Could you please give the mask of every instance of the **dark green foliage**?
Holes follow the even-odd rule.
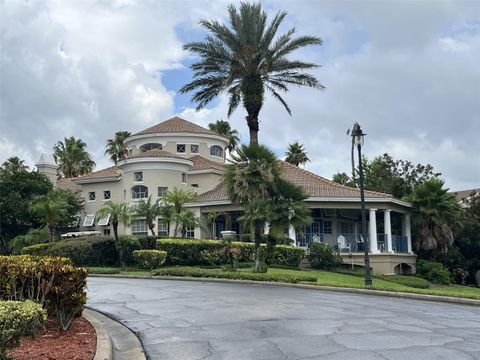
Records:
[[[157,250],[136,250],[132,252],[133,257],[136,261],[139,267],[139,268],[148,269],[152,270],[161,266],[165,262],[166,256],[166,252]]]
[[[48,242],[50,237],[48,230],[45,228],[40,229],[33,229],[29,230],[27,234],[18,236],[13,239],[9,242],[9,247],[12,255],[20,255],[24,247]]]
[[[318,269],[330,269],[338,266],[342,263],[342,259],[340,255],[334,252],[332,248],[328,244],[322,243],[318,243],[312,242],[309,246],[309,253],[307,257],[312,267]]]
[[[222,255],[222,251],[227,243],[215,240],[183,240],[163,239],[157,241],[157,249],[162,250],[167,252],[167,256],[166,265],[222,265],[227,263],[226,259]],[[298,267],[305,254],[303,249],[290,246],[279,245],[275,247],[272,263],[291,267]],[[238,262],[253,262],[255,255],[255,244],[251,243],[237,242],[232,242],[232,246],[241,250],[237,257]],[[265,259],[266,251],[266,245],[262,244],[260,257]]]
[[[37,172],[17,171],[10,171],[0,170],[0,254],[8,252],[7,242],[17,236],[24,234],[31,228],[38,228],[41,224],[37,216],[28,210],[33,199],[39,196],[45,195],[52,190],[53,186],[46,176]]]
[[[118,255],[120,264],[125,271],[128,264],[134,261],[132,253],[136,250],[140,250],[140,243],[137,237],[133,236],[124,235],[119,237],[115,242],[115,246],[117,250]]]
[[[416,271],[417,276],[421,277],[433,283],[438,284],[449,285],[451,280],[450,278],[450,274],[446,268],[440,263],[431,261],[421,260],[417,262]]]
[[[306,150],[303,148],[303,144],[299,144],[299,142],[297,141],[289,145],[288,149],[287,151],[285,155],[286,155],[285,161],[296,166],[302,165],[310,161],[307,154]]]
[[[80,316],[86,301],[86,283],[87,271],[82,268],[75,268],[69,259],[56,257],[23,256],[0,256],[0,300],[13,300],[17,301],[32,300],[45,306],[49,315],[55,316],[60,327],[64,330],[68,329],[74,317]]]
[[[300,275],[274,274],[240,271],[233,272],[210,269],[193,268],[171,267],[172,268],[157,269],[152,272],[153,275],[162,276],[196,277],[209,278],[219,278],[239,280],[267,281],[276,282],[294,283],[305,282],[317,282],[316,276]]]
[[[158,237],[159,236],[150,236],[144,235],[146,236],[137,236],[138,240],[140,244],[140,248],[144,250],[151,250],[156,248],[156,244]]]
[[[116,248],[114,239],[110,237],[86,237],[84,238],[74,238],[46,244],[41,244],[30,246],[23,248],[22,253],[28,255],[55,256],[68,257],[75,265],[90,266],[105,266],[118,264],[119,260],[119,256]]]

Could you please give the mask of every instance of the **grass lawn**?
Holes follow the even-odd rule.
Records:
[[[372,288],[378,290],[435,295],[476,299],[480,300],[480,288],[456,285],[444,286],[440,286],[431,284],[430,287],[425,289],[404,285],[402,280],[410,281],[412,277],[400,276],[394,276],[389,281],[387,276],[382,276],[382,278],[374,278]],[[319,270],[299,270],[279,268],[269,268],[267,274],[280,277],[285,276],[313,276],[317,278],[316,285],[356,288],[365,288],[363,277],[348,274]],[[149,271],[132,267],[125,271],[121,271],[120,268],[111,268],[92,267],[87,268],[90,273],[103,274],[149,275]],[[183,277],[189,269],[197,273],[200,269],[215,275],[215,277],[221,278],[223,273],[226,273],[221,269],[202,269],[198,267],[180,266],[174,267],[164,267],[160,269],[176,270],[175,269],[181,270]],[[251,273],[251,268],[240,268],[236,272]],[[312,284],[312,282],[305,282],[305,284]]]

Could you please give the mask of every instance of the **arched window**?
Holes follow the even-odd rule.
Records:
[[[150,150],[157,149],[162,150],[162,144],[156,143],[147,143],[149,144],[145,144],[140,147],[141,152],[144,152]]]
[[[223,157],[223,151],[222,147],[215,145],[210,148],[210,153],[212,156]]]
[[[148,198],[148,188],[145,186],[141,185],[137,185],[131,188],[131,193],[132,199],[143,199]]]

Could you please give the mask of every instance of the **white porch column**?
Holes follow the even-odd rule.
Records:
[[[296,242],[296,232],[293,226],[294,225],[289,225],[289,238],[294,240],[294,244],[292,245],[296,246],[297,245]]]
[[[391,222],[391,209],[385,209],[384,212],[384,232],[386,239],[386,252],[391,253],[393,253],[392,239]]]
[[[264,225],[264,235],[268,235],[270,227],[269,222],[266,222]]]
[[[407,249],[408,253],[413,254],[412,247],[411,231],[410,214],[404,214],[402,219],[403,221],[403,233],[402,235],[407,237]]]
[[[377,236],[376,214],[376,209],[369,209],[369,238],[370,252],[373,253],[378,253]]]

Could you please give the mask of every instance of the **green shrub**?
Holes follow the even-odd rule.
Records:
[[[9,247],[12,255],[21,255],[23,247],[39,244],[45,243],[49,241],[50,237],[48,229],[45,228],[41,229],[33,229],[29,230],[27,234],[18,236],[13,239],[9,242]]]
[[[141,249],[139,239],[134,236],[124,235],[119,237],[117,241],[115,241],[115,245],[119,256],[119,261],[121,266],[126,270],[126,265],[134,262],[133,255],[133,251]]]
[[[173,267],[169,268],[157,269],[152,272],[153,275],[162,276],[196,277],[205,278],[219,278],[239,280],[267,281],[276,282],[294,283],[305,282],[316,282],[317,278],[313,276],[303,275],[272,274],[264,273],[258,273],[243,271],[231,272],[212,269],[190,268]]]
[[[85,290],[87,273],[86,269],[74,267],[69,259],[57,257],[44,257],[21,255],[23,256],[0,256],[0,300],[12,300],[16,301],[33,300],[45,306],[49,315],[55,316],[59,324],[64,330],[68,329],[72,321],[76,316],[80,316],[86,300],[86,294]]]
[[[148,269],[152,270],[161,266],[165,261],[167,253],[165,251],[153,250],[133,250],[133,256],[137,263],[140,268]]]
[[[21,337],[29,335],[35,335],[38,331],[42,329],[46,320],[47,316],[46,312],[41,305],[29,300],[25,301],[0,301],[0,359],[6,359],[5,349],[17,346]]]
[[[167,252],[166,265],[221,265],[226,264],[227,260],[225,256],[220,256],[227,243],[222,241],[214,240],[161,239],[157,241],[157,249]],[[280,265],[292,267],[298,267],[305,254],[303,249],[285,245],[277,245],[275,249],[272,265]],[[239,262],[254,262],[255,243],[236,242],[232,242],[232,246],[240,251],[237,260]],[[260,256],[263,260],[266,255],[266,245],[262,243]]]
[[[417,276],[421,277],[431,282],[436,284],[440,284],[449,285],[451,281],[450,274],[446,268],[440,263],[436,262],[423,260],[418,260],[416,267],[416,272]]]
[[[407,276],[393,275],[380,275],[374,277],[378,278],[382,278],[381,279],[396,283],[414,288],[425,289],[429,287],[429,282],[425,279],[414,276],[406,275]]]
[[[22,248],[22,254],[29,255],[51,256],[68,257],[76,266],[102,266],[118,264],[119,260],[119,256],[116,248],[114,239],[110,237],[80,237],[51,243],[29,246]]]
[[[157,241],[159,237],[157,236],[146,235],[144,236],[137,236],[138,240],[140,244],[140,248],[143,250],[154,250],[156,247],[156,241]]]
[[[309,253],[307,257],[312,267],[316,269],[329,269],[340,266],[342,263],[342,259],[340,255],[334,252],[332,248],[328,244],[322,243],[312,242],[309,246]]]

